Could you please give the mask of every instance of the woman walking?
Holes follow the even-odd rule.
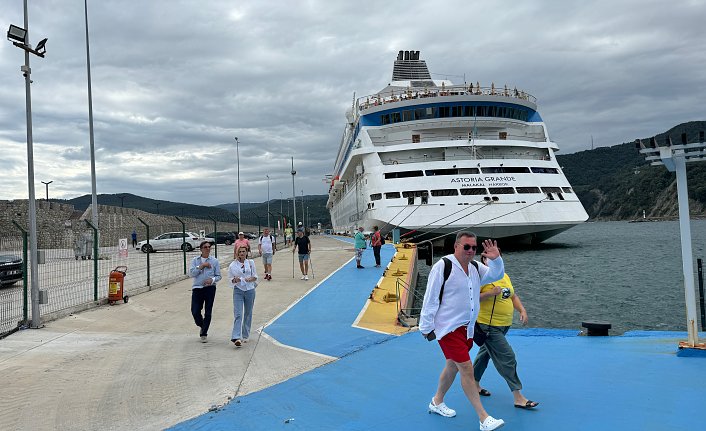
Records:
[[[229,281],[233,290],[234,319],[231,340],[236,347],[241,347],[249,338],[252,319],[252,313],[255,297],[255,290],[258,278],[253,260],[246,258],[248,250],[245,246],[240,246],[236,252],[236,259],[229,265],[228,272]]]
[[[517,363],[515,353],[507,340],[506,335],[512,324],[514,309],[520,313],[520,320],[522,324],[526,325],[528,321],[527,313],[515,292],[508,275],[504,274],[503,279],[493,283],[481,286],[480,301],[480,310],[477,321],[482,330],[488,335],[473,362],[474,376],[481,396],[491,396],[488,390],[481,387],[480,381],[491,359],[500,375],[504,378],[513,395],[515,408],[531,409],[536,407],[539,403],[528,399],[521,393],[522,385],[517,373]],[[481,262],[486,264],[486,257],[481,257]]]

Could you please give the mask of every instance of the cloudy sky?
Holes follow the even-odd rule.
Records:
[[[706,48],[706,1],[468,1],[304,1],[88,0],[98,193],[131,193],[152,198],[207,205],[238,201],[235,137],[239,137],[241,201],[266,201],[269,174],[271,199],[292,195],[290,158],[294,156],[297,194],[326,194],[323,176],[331,172],[345,121],[344,113],[354,97],[374,93],[388,84],[397,50],[420,50],[434,77],[491,84],[515,86],[536,96],[551,137],[567,153],[588,149],[592,146],[608,146],[656,134],[684,121],[706,119]],[[46,58],[31,58],[35,177],[38,198],[45,196],[42,181],[51,181],[50,198],[70,198],[91,193],[84,13],[82,0],[29,1],[30,42],[48,37]],[[22,199],[28,196],[24,81],[19,69],[24,60],[23,52],[7,41],[0,43],[0,169],[3,173],[0,199]],[[23,26],[22,0],[1,0],[0,13],[3,34],[11,23]]]

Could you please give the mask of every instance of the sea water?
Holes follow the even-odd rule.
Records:
[[[679,227],[678,221],[637,223],[621,222],[591,222],[581,224],[550,239],[539,246],[518,249],[504,248],[500,240],[506,271],[529,316],[529,327],[580,329],[582,321],[601,321],[612,323],[611,335],[631,330],[686,330],[686,314]],[[706,259],[706,220],[692,220],[691,224],[694,265],[693,271],[697,302],[697,317],[700,316],[696,258]],[[418,290],[423,295],[429,267],[420,259]],[[522,327],[515,312],[514,327]],[[440,251],[435,249],[435,260],[441,257]]]

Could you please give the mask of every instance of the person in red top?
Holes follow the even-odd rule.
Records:
[[[375,260],[375,267],[381,267],[381,261],[380,252],[382,244],[381,235],[380,231],[378,230],[378,226],[373,226],[374,233],[372,234],[371,241],[371,245],[373,249]]]
[[[250,246],[249,240],[245,238],[244,233],[239,231],[238,235],[238,239],[235,240],[234,245],[234,259],[238,259],[237,252],[239,247],[245,247],[249,255],[251,249]]]

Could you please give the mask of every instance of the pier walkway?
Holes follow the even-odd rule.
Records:
[[[291,253],[276,253],[272,282],[261,282],[257,292],[253,328],[267,325],[261,335],[254,335],[242,349],[235,349],[229,341],[232,313],[230,291],[223,282],[219,286],[208,343],[201,344],[189,313],[189,280],[134,297],[128,305],[106,306],[49,323],[44,330],[24,330],[0,341],[0,429],[121,429],[149,430],[170,427],[175,430],[478,430],[477,420],[457,381],[447,395],[446,403],[459,412],[455,419],[428,414],[426,407],[433,393],[444,360],[436,343],[425,342],[416,331],[396,337],[352,327],[383,268],[372,268],[372,251],[366,251],[363,270],[354,269],[352,244],[336,239],[312,236],[315,280],[292,279]],[[699,405],[706,403],[706,357],[676,357],[676,345],[686,334],[667,332],[633,332],[620,337],[577,337],[577,331],[529,329],[511,331],[509,337],[516,352],[525,395],[541,403],[533,412],[513,408],[511,394],[495,370],[490,366],[482,383],[493,395],[482,400],[490,414],[505,420],[507,430],[613,430],[701,430]],[[383,247],[383,263],[393,255],[392,245]]]

